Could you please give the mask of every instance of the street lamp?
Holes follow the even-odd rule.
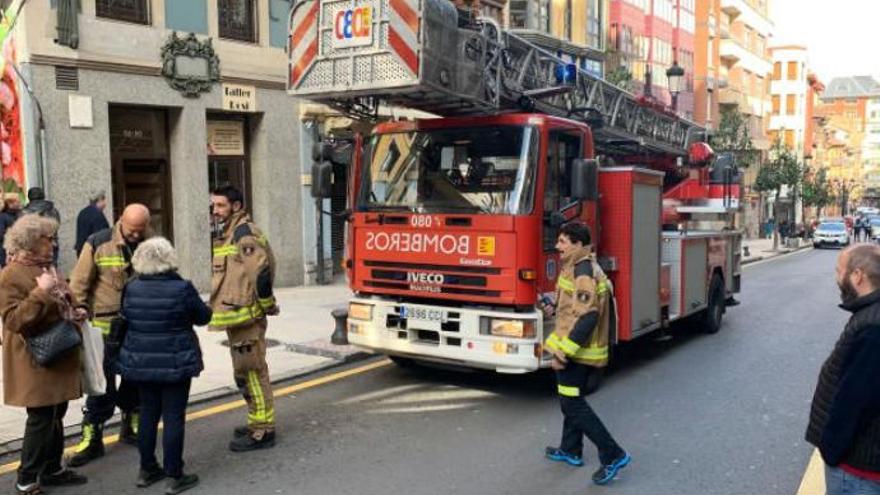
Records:
[[[673,111],[677,111],[678,101],[678,96],[683,88],[685,72],[683,68],[678,65],[677,61],[674,61],[673,64],[666,72],[668,82],[668,86],[672,99],[672,107]]]

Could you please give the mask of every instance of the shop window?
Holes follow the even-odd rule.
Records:
[[[96,0],[96,16],[99,17],[141,24],[149,24],[149,9],[147,0]]]
[[[218,0],[218,10],[219,36],[223,38],[247,42],[257,42],[256,11],[255,0]]]
[[[207,125],[208,142],[209,186],[211,190],[227,185],[231,185],[242,191],[245,198],[245,204],[250,205],[250,194],[249,165],[247,145],[247,121],[239,117],[221,116],[210,116]]]

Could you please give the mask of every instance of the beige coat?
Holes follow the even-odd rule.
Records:
[[[276,301],[273,290],[275,264],[273,254],[267,239],[245,213],[238,213],[231,218],[222,238],[215,239],[213,243],[212,274],[212,289],[209,304],[213,311],[213,316],[209,326],[210,330],[219,331],[243,328],[251,328],[255,322],[262,320],[276,308]]]
[[[46,368],[40,367],[34,363],[25,343],[25,337],[36,333],[61,319],[67,304],[55,296],[37,287],[36,278],[43,272],[39,266],[28,266],[13,262],[0,272],[0,316],[2,320],[2,374],[5,404],[9,406],[28,407],[41,407],[54,405],[79,398],[82,394],[81,373],[81,356],[78,350]]]
[[[116,317],[120,309],[123,287],[133,274],[130,264],[131,253],[121,232],[121,225],[118,221],[112,228],[92,235],[84,245],[82,251],[70,278],[70,287],[74,298],[89,311],[93,325],[101,329],[105,335],[109,332],[111,320]],[[145,239],[150,237],[152,233],[146,232]]]

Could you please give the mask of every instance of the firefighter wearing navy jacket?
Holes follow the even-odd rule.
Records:
[[[551,366],[556,371],[558,388],[564,420],[561,446],[546,448],[545,455],[552,460],[564,462],[577,467],[582,466],[583,437],[587,436],[597,447],[601,466],[592,476],[593,483],[603,485],[611,481],[631,461],[631,457],[620,447],[585,400],[585,387],[592,368],[603,367],[608,363],[611,284],[591,254],[591,237],[588,227],[577,222],[562,226],[556,246],[561,256],[562,267],[557,283],[555,328],[545,343],[545,347],[553,356]]]
[[[230,347],[235,381],[248,405],[247,425],[236,427],[230,449],[234,452],[242,452],[272,447],[275,441],[275,417],[272,391],[266,356],[267,316],[280,313],[273,292],[274,258],[266,237],[259,231],[244,211],[244,201],[242,193],[233,187],[227,186],[214,191],[211,198],[213,223],[212,289],[210,300],[213,316],[209,326],[209,330],[226,331]]]

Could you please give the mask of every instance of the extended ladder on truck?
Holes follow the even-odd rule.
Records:
[[[288,83],[289,93],[328,105],[357,119],[374,119],[379,104],[411,108],[444,117],[521,111],[545,113],[591,124],[597,148],[623,149],[686,156],[689,144],[704,138],[706,130],[653,102],[636,96],[582,70],[546,50],[498,26],[494,20],[470,17],[468,13],[457,10],[449,0],[302,0],[292,8],[290,20],[290,59]]]

